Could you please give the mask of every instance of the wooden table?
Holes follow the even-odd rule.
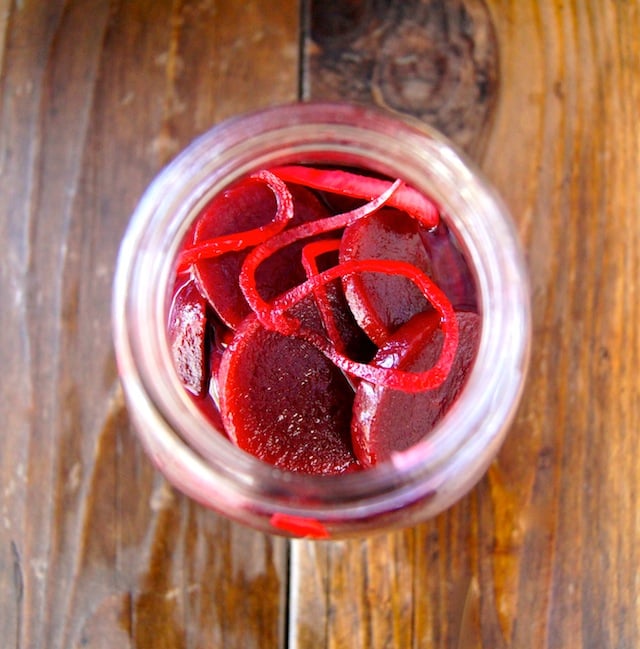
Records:
[[[1,140],[0,146],[1,256],[0,631],[3,646],[23,649],[268,648],[635,649],[640,646],[640,223],[640,4],[635,0],[338,0],[155,0],[0,0]],[[119,241],[137,199],[156,172],[196,135],[229,115],[299,98],[350,99],[381,104],[419,116],[444,130],[479,163],[511,208],[527,253],[533,288],[534,342],[532,367],[522,407],[504,448],[482,482],[453,509],[416,528],[356,541],[317,543],[272,538],[232,524],[175,493],[152,468],[131,429],[116,374],[109,319],[112,274]]]

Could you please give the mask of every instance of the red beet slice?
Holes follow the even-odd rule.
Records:
[[[225,235],[246,231],[265,225],[272,220],[276,211],[276,200],[272,190],[265,183],[246,180],[219,194],[205,207],[195,229],[193,244]],[[251,310],[244,297],[238,283],[240,271],[248,250],[230,252],[215,258],[202,260],[193,265],[194,273],[201,290],[221,319],[228,326],[235,329]],[[265,299],[270,299],[303,281],[306,276],[299,260],[302,243],[286,247],[263,263],[257,273],[258,288]],[[291,226],[329,216],[328,212],[319,199],[308,190],[301,187],[290,187],[294,202],[294,215]]]
[[[207,388],[208,379],[206,343],[207,319],[207,304],[206,300],[199,291],[193,280],[186,280],[184,284],[175,290],[169,316],[168,334],[175,365],[178,373],[185,387],[193,394],[197,396],[203,395]]]
[[[241,448],[259,458],[284,470],[321,475],[341,473],[359,468],[350,445],[350,423],[354,392],[342,373],[322,353],[304,340],[265,329],[251,314],[242,324],[223,356],[219,374],[222,418],[230,439]],[[304,319],[307,326],[306,317],[296,310],[296,317]]]
[[[372,340],[378,345],[382,345],[391,334],[417,314],[430,308],[420,290],[406,277],[369,273],[362,273],[345,278],[345,294],[357,322]],[[422,228],[419,223],[404,212],[387,208],[358,221],[345,229],[340,249],[340,261],[364,259],[391,259],[409,262],[427,274],[431,275],[431,262],[421,236]]]
[[[445,414],[460,394],[476,355],[480,332],[480,315],[472,312],[458,312],[459,344],[452,368],[445,382],[438,388],[417,393],[410,393],[372,385],[364,380],[359,384],[353,406],[352,439],[354,452],[363,466],[368,467],[389,459],[393,452],[405,450],[421,440]],[[387,367],[392,366],[402,370],[418,372],[428,369],[438,357],[442,344],[443,334],[439,326],[439,316],[433,312],[425,312],[415,316],[381,347],[374,359],[373,364]]]

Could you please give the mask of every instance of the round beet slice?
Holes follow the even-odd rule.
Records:
[[[287,471],[324,475],[341,473],[358,469],[358,464],[351,448],[350,423],[354,393],[344,375],[312,345],[294,336],[286,336],[266,329],[251,314],[242,324],[223,356],[219,374],[221,415],[229,438],[238,446],[258,458]]]
[[[421,440],[445,414],[457,398],[465,382],[476,355],[481,325],[480,315],[473,312],[457,312],[459,331],[459,344],[455,359],[448,377],[439,388],[418,393],[409,393],[373,385],[364,381],[359,384],[353,406],[352,439],[354,452],[363,466],[368,467],[389,459],[394,452],[405,450]],[[380,348],[373,361],[376,365],[417,372],[426,370],[433,365],[440,352],[443,334],[439,326],[439,316],[434,312],[425,312],[417,315],[401,328]]]
[[[359,325],[377,345],[382,345],[391,334],[417,314],[431,308],[420,291],[408,278],[374,273],[363,273],[344,278],[345,294],[355,318]],[[340,261],[366,259],[389,259],[409,262],[430,276],[432,265],[421,235],[422,228],[418,222],[405,213],[394,209],[385,208],[351,225],[345,229],[340,248]]]
[[[193,239],[194,244],[225,235],[248,231],[266,224],[272,220],[276,211],[276,199],[271,189],[264,182],[248,179],[241,182],[215,196],[203,210],[195,227]],[[216,258],[200,260],[193,265],[195,277],[201,290],[223,322],[234,330],[251,311],[238,284],[239,271],[249,250],[229,252]],[[300,261],[300,251],[304,244],[300,242],[277,252],[263,263],[256,274],[260,294],[266,299],[270,299],[305,280],[305,274]],[[314,194],[305,188],[293,186],[290,189],[294,204],[294,216],[290,225],[296,225],[328,216],[328,211]]]

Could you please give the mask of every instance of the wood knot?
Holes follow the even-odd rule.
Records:
[[[483,0],[389,0],[385,2],[365,2],[351,3],[349,12],[341,12],[338,30],[334,17],[330,22],[326,11],[312,9],[312,34],[316,46],[310,49],[309,89],[311,97],[327,99],[343,99],[380,105],[422,119],[447,135],[460,146],[477,154],[494,106],[498,88],[498,50],[491,18]]]

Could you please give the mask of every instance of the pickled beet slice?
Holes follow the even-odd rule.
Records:
[[[272,220],[276,211],[276,199],[273,192],[265,183],[252,180],[246,180],[214,197],[202,212],[194,233],[194,244],[227,235],[232,235],[264,226]],[[238,284],[240,270],[249,250],[228,252],[213,258],[200,260],[193,265],[194,273],[201,290],[223,322],[234,330],[251,311]],[[306,276],[300,262],[300,251],[303,244],[294,244],[279,251],[266,261],[256,274],[256,280],[262,294],[269,299],[302,282]],[[328,211],[313,193],[302,187],[292,187],[291,191],[294,207],[294,215],[290,225],[295,225],[328,217]]]
[[[202,239],[182,251],[178,259],[178,269],[182,270],[204,259],[210,259],[234,251],[241,251],[258,244],[284,229],[293,218],[294,214],[293,199],[285,183],[267,170],[261,170],[248,177],[245,182],[262,182],[272,191],[276,204],[276,208],[272,217],[268,222],[249,229],[233,233],[228,233]],[[201,212],[200,219],[195,225],[195,232],[199,231],[203,215]],[[215,219],[217,214],[208,213],[206,209],[203,214]]]
[[[221,415],[229,438],[238,446],[256,457],[287,471],[324,475],[356,470],[359,466],[351,449],[350,436],[350,423],[354,393],[341,371],[312,345],[303,340],[265,329],[254,315],[249,315],[241,325],[223,356],[219,374]],[[296,309],[296,318],[308,319]]]
[[[394,452],[405,450],[420,441],[437,423],[454,403],[466,381],[476,355],[479,340],[481,320],[479,314],[472,312],[458,312],[459,343],[452,367],[445,381],[438,388],[418,393],[409,393],[380,386],[363,381],[359,384],[353,406],[352,441],[355,454],[365,468],[389,459]],[[439,325],[439,316],[432,312],[425,312],[415,316],[381,347],[372,364],[418,372],[430,367],[438,357],[442,345],[443,335]]]
[[[357,323],[377,345],[382,345],[391,334],[415,315],[429,308],[420,290],[405,277],[367,273],[346,277],[344,281],[345,294]],[[340,261],[367,259],[389,259],[406,261],[431,276],[432,265],[421,234],[423,229],[417,221],[404,212],[387,208],[354,223],[345,229],[340,248]]]
[[[197,396],[202,396],[206,391],[208,382],[207,355],[207,303],[192,279],[188,279],[176,289],[170,310],[168,328],[169,340],[176,369],[181,380],[187,390]]]

